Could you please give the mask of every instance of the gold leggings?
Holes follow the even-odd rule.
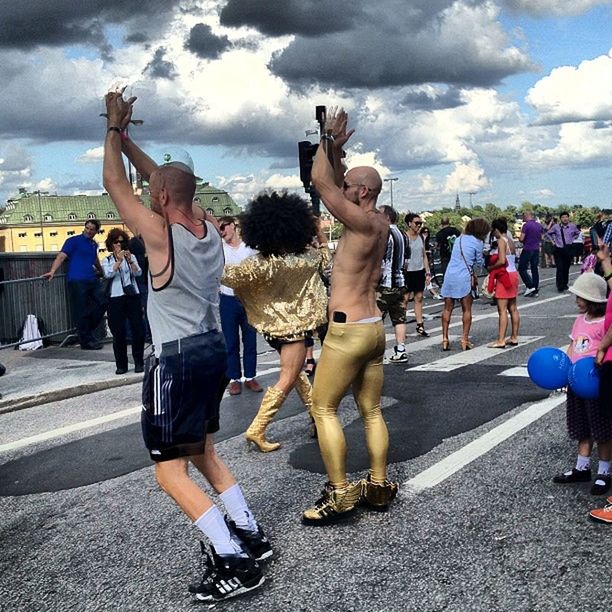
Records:
[[[364,423],[366,441],[370,462],[371,479],[375,482],[384,482],[386,475],[386,465],[389,441],[387,428],[381,413],[381,397],[383,382],[383,358],[385,347],[385,333],[382,321],[371,323],[330,323],[316,371],[313,387],[313,416],[316,423],[319,445],[330,483],[336,488],[346,485],[346,441],[337,413],[338,405],[351,384],[354,396]]]

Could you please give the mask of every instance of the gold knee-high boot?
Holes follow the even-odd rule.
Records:
[[[301,372],[295,383],[295,388],[308,413],[311,422],[310,435],[313,439],[317,437],[316,427],[312,413],[313,404],[312,399],[312,386],[305,372]]]
[[[262,401],[257,414],[245,433],[246,440],[255,444],[261,452],[269,452],[277,450],[281,446],[280,443],[274,443],[268,442],[265,438],[265,430],[280,408],[285,400],[286,396],[281,390],[274,387],[269,387],[263,396]]]

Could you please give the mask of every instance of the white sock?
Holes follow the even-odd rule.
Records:
[[[250,511],[239,484],[237,483],[219,495],[232,521],[240,528],[255,532],[258,530],[258,526],[253,515]]]
[[[199,528],[212,544],[217,554],[222,555],[236,555],[245,556],[238,543],[233,540],[221,513],[217,507],[213,506],[195,521],[194,525]]]
[[[576,463],[576,469],[580,471],[584,471],[590,469],[590,457],[586,457],[579,455],[578,455]]]
[[[598,469],[598,474],[606,475],[610,474],[610,468],[611,462],[609,461],[604,461],[600,460],[599,462]]]
[[[396,353],[397,352],[405,352],[405,344],[403,343],[401,343],[395,346]]]

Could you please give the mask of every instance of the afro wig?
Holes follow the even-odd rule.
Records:
[[[241,236],[246,245],[257,250],[265,257],[272,255],[300,254],[304,252],[315,236],[316,231],[314,218],[311,208],[305,200],[297,195],[284,192],[280,194],[274,191],[261,193],[249,203],[245,212],[240,216]]]

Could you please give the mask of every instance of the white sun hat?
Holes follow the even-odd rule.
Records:
[[[578,277],[569,290],[571,292],[587,301],[597,303],[603,303],[607,302],[607,282],[600,276],[592,272],[587,272]]]

